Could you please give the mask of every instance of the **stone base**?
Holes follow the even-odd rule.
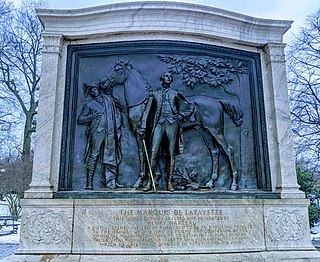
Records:
[[[309,202],[304,199],[166,199],[156,198],[152,199],[53,199],[45,201],[33,199],[24,199],[20,238],[20,246],[16,254],[27,255],[33,254],[30,259],[39,259],[45,254],[53,259],[68,261],[96,261],[99,256],[99,261],[145,261],[146,256],[151,261],[293,261],[307,258],[311,261],[320,261],[320,256],[311,243],[310,236],[307,210]],[[16,260],[20,261],[38,261],[36,260]]]
[[[177,255],[59,255],[55,254],[45,255],[14,255],[6,258],[1,262],[40,262],[42,261],[59,262],[125,262],[129,261],[134,262],[142,261],[155,262],[167,262],[176,261],[193,262],[197,261],[202,262],[229,262],[233,261],[242,262],[299,262],[303,261],[305,262],[320,262],[320,252],[316,251],[280,251],[278,252],[264,252],[244,253],[222,254],[199,254]]]

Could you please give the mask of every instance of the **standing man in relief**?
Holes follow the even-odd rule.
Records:
[[[155,114],[152,135],[151,169],[153,174],[155,174],[156,167],[160,146],[163,146],[168,152],[170,157],[170,161],[168,165],[169,175],[167,181],[167,189],[170,191],[174,191],[172,184],[172,178],[175,162],[175,157],[180,148],[179,143],[180,133],[181,129],[179,121],[188,117],[194,112],[194,106],[183,95],[175,91],[170,88],[173,81],[173,78],[171,74],[167,72],[160,76],[161,85],[161,89],[155,92],[151,98],[152,102],[155,107]],[[146,120],[152,106],[149,106],[145,112],[140,126],[139,132],[143,138],[144,137],[146,126]],[[151,189],[151,181],[150,174],[147,183],[143,190],[147,191]],[[165,136],[167,139],[167,145],[163,143]]]
[[[122,118],[121,114],[116,106],[113,98],[111,95],[112,88],[107,88],[103,94],[101,94],[101,87],[100,83],[95,81],[84,85],[85,98],[88,94],[91,96],[92,100],[85,104],[78,118],[78,124],[84,124],[88,126],[86,131],[87,143],[85,155],[85,160],[87,171],[87,179],[85,189],[92,190],[93,188],[93,176],[96,168],[96,164],[99,157],[102,161],[104,170],[104,176],[102,176],[102,181],[107,188],[114,189],[118,187],[124,187],[116,182],[116,179],[118,167],[121,161],[121,153],[120,142]]]

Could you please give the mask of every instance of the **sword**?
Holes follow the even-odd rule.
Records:
[[[152,170],[148,155],[147,151],[146,142],[145,144],[145,139],[142,139],[143,144],[146,157],[149,169],[150,175],[151,178],[154,191],[156,191],[156,187],[154,181]]]

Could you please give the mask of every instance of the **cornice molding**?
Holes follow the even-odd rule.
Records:
[[[283,34],[291,27],[292,21],[286,20],[276,20],[257,18],[234,12],[212,7],[194,4],[174,2],[157,1],[155,2],[136,2],[112,4],[87,8],[68,10],[38,9],[37,13],[46,33],[62,34],[65,39],[86,39],[92,37],[102,37],[110,34],[143,33],[148,34],[152,33],[154,34],[161,33],[190,35],[227,40],[233,43],[248,43],[259,46],[269,43],[282,43]]]

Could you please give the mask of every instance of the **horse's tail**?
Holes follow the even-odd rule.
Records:
[[[222,106],[222,107],[227,114],[229,114],[230,118],[234,121],[232,122],[238,126],[242,125],[243,121],[243,111],[237,106],[233,104],[232,104],[228,101],[223,101],[221,100],[219,101]]]

